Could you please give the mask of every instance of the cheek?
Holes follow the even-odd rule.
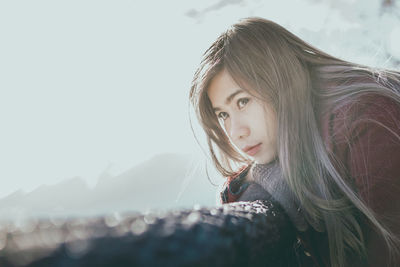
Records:
[[[267,119],[266,130],[270,140],[275,143],[276,143],[277,137],[277,123],[275,117],[271,116],[267,116],[266,121]]]
[[[262,127],[261,125],[259,126],[263,128],[262,130],[263,132],[269,140],[273,141],[276,140],[277,134],[277,125],[275,113],[273,110],[269,109],[265,109],[262,114],[263,114],[261,119],[260,117],[260,121],[262,121]]]
[[[267,121],[268,117],[265,112],[265,111],[261,106],[257,106],[251,113],[249,117],[249,119],[251,122],[251,124],[256,131],[261,134],[262,132],[264,135],[268,132],[268,128]]]

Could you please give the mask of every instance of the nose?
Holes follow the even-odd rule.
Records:
[[[244,119],[239,116],[231,116],[230,121],[229,130],[228,132],[232,140],[235,141],[242,139],[250,135],[250,129],[247,123],[247,120]]]

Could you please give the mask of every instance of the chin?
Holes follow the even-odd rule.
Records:
[[[268,161],[264,160],[264,161],[259,160],[255,160],[255,163],[258,164],[267,164],[271,162],[272,161]]]
[[[271,162],[275,159],[275,156],[273,155],[264,155],[266,156],[254,157],[254,159],[255,163],[260,164],[267,164]]]

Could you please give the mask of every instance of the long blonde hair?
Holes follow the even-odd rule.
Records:
[[[318,118],[323,111],[319,109],[319,103],[327,103],[327,106],[339,108],[344,105],[352,103],[357,96],[373,93],[386,96],[400,103],[400,84],[400,73],[393,71],[380,71],[345,61],[329,55],[313,47],[274,22],[259,18],[247,18],[234,25],[221,35],[204,54],[202,61],[194,76],[189,99],[196,111],[197,116],[207,136],[208,145],[214,164],[222,175],[229,176],[235,172],[237,164],[249,164],[250,160],[234,149],[212,110],[212,106],[207,94],[207,89],[212,79],[225,68],[241,88],[251,93],[255,92],[271,103],[277,115],[278,125],[278,156],[283,175],[291,189],[299,199],[311,225],[324,225],[328,236],[330,260],[332,266],[344,266],[349,255],[353,254],[365,257],[366,247],[358,214],[362,214],[377,230],[384,238],[391,252],[395,251],[397,240],[362,201],[340,171],[335,168],[338,163],[340,167],[341,162],[334,162],[332,153],[327,150],[319,129]]]

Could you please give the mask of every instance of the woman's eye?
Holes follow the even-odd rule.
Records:
[[[237,105],[239,108],[240,109],[244,107],[249,101],[249,98],[240,98],[242,99],[238,99],[237,104]]]
[[[217,114],[218,119],[226,120],[226,119],[228,116],[229,115],[225,112],[221,112]]]

